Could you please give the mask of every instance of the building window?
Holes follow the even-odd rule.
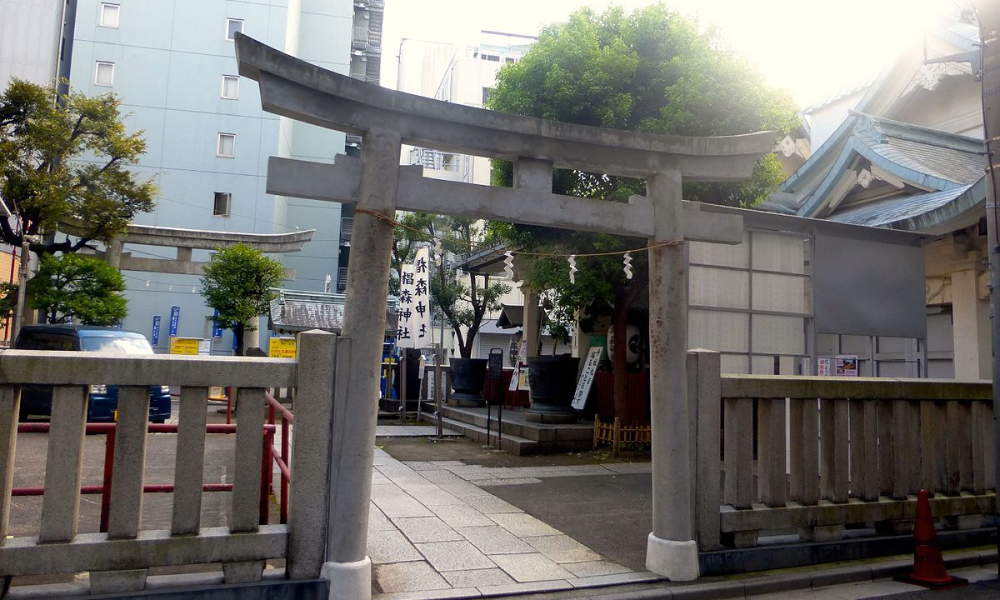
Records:
[[[217,143],[217,156],[221,157],[232,158],[235,156],[235,143],[236,135],[229,133],[219,133]]]
[[[235,40],[235,34],[238,32],[242,33],[243,31],[244,20],[241,19],[227,18],[226,36],[226,40],[231,41]]]
[[[229,217],[231,209],[231,193],[221,192],[216,192],[214,195],[214,199],[213,216]]]
[[[110,28],[119,28],[119,21],[120,5],[109,3],[101,3],[100,14],[100,26]]]
[[[111,62],[105,62],[97,61],[95,69],[95,85],[102,86],[112,86],[114,79],[114,70],[115,64]]]
[[[230,76],[224,75],[222,78],[222,82],[221,97],[224,99],[238,99],[239,89],[239,76]]]

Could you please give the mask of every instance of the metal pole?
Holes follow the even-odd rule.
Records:
[[[442,413],[441,399],[442,389],[441,385],[442,381],[442,367],[441,363],[443,359],[443,326],[441,332],[442,342],[437,344],[435,359],[434,394],[435,403],[437,434],[437,440],[443,440]]]
[[[29,254],[29,241],[25,235],[21,247],[21,259],[19,267],[17,301],[15,309],[14,322],[10,340],[11,339],[12,344],[16,339],[18,334],[23,323],[26,284],[30,259]]]
[[[986,179],[986,200],[987,244],[990,266],[990,297],[992,330],[992,370],[995,442],[1000,444],[1000,421],[997,417],[1000,405],[1000,336],[1000,233],[998,229],[996,170],[1000,165],[1000,160],[996,160],[994,150],[1000,140],[1000,39],[1000,7],[998,3],[980,1],[977,6],[981,45],[981,74],[985,148],[987,156]],[[1000,445],[994,447],[994,465],[995,481],[1000,483]],[[994,521],[1000,534],[1000,503],[995,510]],[[1000,550],[1000,536],[998,536],[998,550]]]

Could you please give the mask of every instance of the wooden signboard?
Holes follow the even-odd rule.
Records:
[[[603,347],[598,346],[590,348],[583,368],[583,372],[578,381],[576,391],[572,403],[572,407],[577,410],[583,410],[585,406],[587,398],[591,389],[598,365],[600,365]]]

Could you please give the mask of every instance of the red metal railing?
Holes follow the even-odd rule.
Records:
[[[279,507],[280,523],[287,524],[288,510],[288,493],[290,477],[289,426],[293,421],[293,414],[274,399],[270,394],[265,392],[265,398],[269,407],[269,422],[263,426],[262,433],[264,437],[261,471],[260,510],[260,524],[269,524],[269,498],[273,490],[272,471],[272,461],[277,463],[280,473],[280,488]],[[85,430],[88,435],[106,434],[103,476],[101,485],[81,486],[81,495],[102,495],[100,523],[100,532],[107,532],[109,523],[111,488],[117,423],[88,423]],[[50,423],[19,423],[18,433],[49,433]],[[208,424],[205,432],[211,434],[236,434],[237,424]],[[44,496],[44,486],[14,488],[11,490],[12,496]],[[177,424],[161,424],[149,423],[147,432],[152,433],[177,433]],[[144,493],[172,493],[175,487],[170,484],[148,484],[143,486]],[[232,491],[232,483],[205,483],[202,488],[204,492],[223,492]],[[274,447],[276,411],[281,417],[281,450]]]
[[[270,463],[272,458],[279,468],[280,473],[279,496],[279,524],[286,524],[288,517],[288,504],[290,473],[290,439],[289,435],[290,427],[294,420],[293,413],[286,408],[269,393],[265,391],[265,398],[269,407],[268,426],[272,428],[265,435],[264,459],[262,464],[267,466],[266,480],[270,483],[271,477]],[[281,436],[280,449],[273,447],[275,420],[276,414],[280,415]],[[266,502],[266,496],[262,501]]]

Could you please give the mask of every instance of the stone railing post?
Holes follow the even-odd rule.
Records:
[[[318,578],[325,560],[331,441],[337,336],[316,329],[299,334],[297,342],[297,378],[293,412],[294,417],[293,458],[290,492],[294,508],[289,512],[288,531],[288,575],[290,579]]]
[[[692,500],[693,526],[692,536],[701,551],[710,551],[721,547],[720,537],[721,475],[721,358],[718,352],[702,349],[688,351],[687,364],[690,434],[694,450],[691,455],[691,487],[694,492]]]

